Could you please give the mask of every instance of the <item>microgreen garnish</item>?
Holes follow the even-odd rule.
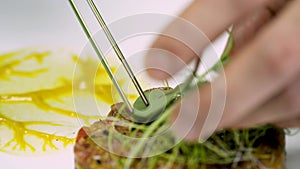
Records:
[[[274,154],[264,154],[259,151],[257,141],[267,133],[276,130],[271,126],[268,125],[255,128],[256,129],[232,130],[224,130],[216,133],[204,143],[200,143],[196,142],[192,143],[187,143],[183,141],[180,141],[175,145],[170,150],[154,156],[150,158],[143,159],[143,163],[146,163],[151,169],[160,164],[160,160],[167,160],[165,168],[171,168],[175,160],[180,165],[186,165],[190,168],[195,168],[200,165],[206,166],[207,165],[230,165],[235,166],[242,161],[257,161],[257,158],[264,159],[270,159]],[[212,72],[217,72],[222,66],[228,62],[230,53],[233,47],[233,38],[231,33],[229,31],[229,39],[227,47],[217,63],[200,76],[191,78],[185,83],[178,85],[176,88],[168,90],[155,89],[151,91],[146,92],[146,96],[154,106],[147,108],[139,97],[134,104],[134,112],[132,117],[139,122],[146,122],[147,127],[140,130],[143,133],[141,137],[144,138],[149,138],[155,135],[161,129],[165,129],[169,128],[169,124],[168,119],[173,110],[173,106],[179,98],[188,93],[194,89],[199,87],[206,83],[205,77]],[[143,153],[147,156],[144,151],[144,147],[147,146],[147,139],[142,139],[134,146],[129,155],[131,157],[136,157]],[[164,142],[170,142],[174,137],[170,135],[163,138],[162,143],[156,146],[152,145],[153,148],[157,147],[168,146],[173,143],[163,143]],[[136,159],[132,158],[128,158],[122,167],[125,168],[130,168]],[[143,126],[146,124],[137,124]]]

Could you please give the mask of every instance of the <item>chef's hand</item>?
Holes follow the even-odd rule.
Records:
[[[228,128],[238,128],[249,127],[263,124],[270,123],[283,127],[295,127],[300,126],[300,1],[276,0],[195,0],[180,16],[194,25],[203,32],[211,41],[233,24],[234,25],[233,34],[235,42],[231,60],[225,68],[225,76],[218,77],[214,83],[221,83],[222,80],[226,80],[226,99],[223,114],[217,129]],[[177,61],[179,57],[185,64],[191,62],[197,55],[189,47],[178,40],[165,36],[159,36],[152,47],[170,52],[167,54],[148,55],[146,59],[146,65],[150,67],[155,67],[160,69],[151,69],[147,71],[153,78],[160,79],[166,79],[178,72],[184,65]],[[182,126],[189,122],[189,107],[194,106],[195,99],[190,96],[186,98],[173,114],[172,120],[178,120],[179,121],[173,129],[175,134],[182,137],[186,135],[186,140],[193,140],[198,139],[200,135],[205,136],[201,131],[211,103],[211,89],[209,83],[199,89],[201,96],[197,118],[190,131],[184,131]],[[177,23],[179,21],[175,21],[170,26],[165,29],[164,33],[169,34],[176,34],[180,36],[192,38],[192,33],[187,26]],[[208,44],[204,41],[198,41],[197,48],[200,52]],[[176,119],[180,109],[185,115],[180,119]]]

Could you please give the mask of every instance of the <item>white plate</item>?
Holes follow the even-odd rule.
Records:
[[[16,0],[0,1],[0,18],[1,22],[0,37],[0,51],[1,53],[22,48],[36,46],[47,46],[72,49],[76,52],[80,52],[85,45],[87,41],[67,1],[57,0],[28,0],[24,1]],[[107,22],[111,23],[127,16],[144,13],[160,13],[172,15],[176,15],[186,6],[192,1],[190,0],[186,1],[180,0],[167,0],[163,1],[159,0],[144,1],[136,0],[128,0],[124,1],[114,0],[105,0],[101,1],[97,1],[101,5],[100,9]],[[50,155],[38,157],[24,157],[16,156],[0,153],[0,162],[1,168],[18,169],[54,169],[74,169],[72,148],[71,147],[66,150]],[[293,137],[288,137],[287,141],[288,165],[288,169],[299,169],[300,149],[299,143],[300,139],[300,134]],[[147,46],[151,41],[144,41],[141,45]]]

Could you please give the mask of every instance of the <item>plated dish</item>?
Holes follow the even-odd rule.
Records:
[[[63,2],[59,0],[46,1],[38,3],[33,0],[29,0],[21,6],[19,2],[9,1],[0,6],[7,8],[0,11],[4,11],[5,15],[0,14],[1,20],[5,21],[4,28],[0,33],[2,38],[1,43],[0,52],[5,53],[30,46],[43,46],[51,46],[51,52],[54,46],[55,50],[59,48],[70,48],[74,51],[73,54],[79,54],[86,41],[86,40],[73,15],[68,6],[68,2]],[[69,168],[74,168],[74,158],[72,145],[58,152],[54,152],[38,155],[34,155],[29,152],[27,156],[34,156],[32,157],[26,157],[18,155],[13,155],[5,153],[0,153],[0,164],[6,167],[13,169],[28,168],[32,169],[39,168],[60,168],[64,169]],[[104,2],[103,5],[104,15],[112,22],[126,15],[134,14],[152,10],[154,9],[158,12],[167,13],[172,15],[181,10],[182,5],[184,6],[189,2],[180,2],[176,3],[172,1],[164,2],[160,7],[156,5],[161,2],[159,1],[155,1],[145,4],[136,2],[137,6],[133,8],[122,9],[121,7],[126,6],[126,2],[122,3]],[[299,167],[300,149],[298,145],[299,139],[299,135],[287,137],[287,165],[288,169],[295,169]],[[120,9],[118,12],[109,11],[111,4],[118,4]],[[72,125],[77,126],[76,129],[79,129],[84,123],[73,120]],[[20,5],[20,9],[15,16],[16,9],[11,12],[9,10],[16,6],[16,5]],[[77,131],[73,130],[69,135],[70,137],[75,135]],[[169,5],[167,11],[165,8],[166,4],[178,4],[176,5]],[[64,76],[69,78],[71,74],[70,72]],[[67,132],[70,128],[62,130]],[[38,7],[33,11],[33,6]],[[107,110],[109,109],[109,105],[106,106]],[[38,12],[40,17],[36,17]],[[65,54],[69,59],[69,54]],[[146,41],[143,45],[147,46]],[[132,46],[127,44],[125,47]],[[139,8],[139,12],[135,10]],[[63,84],[62,80],[59,84]],[[5,92],[4,88],[0,87]],[[43,148],[37,148],[41,150]],[[50,165],[45,165],[45,163]]]

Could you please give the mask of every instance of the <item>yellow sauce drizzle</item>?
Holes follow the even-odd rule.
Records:
[[[49,134],[29,129],[25,128],[29,125],[36,124],[50,125],[51,126],[57,125],[50,122],[43,122],[45,123],[37,122],[18,122],[8,118],[0,115],[0,124],[6,126],[10,129],[14,131],[14,137],[2,147],[5,148],[9,148],[13,143],[12,150],[18,150],[25,151],[28,147],[32,152],[36,151],[36,148],[25,140],[25,135],[31,135],[43,140],[44,142],[42,146],[43,151],[46,151],[48,145],[50,147],[49,148],[57,150],[58,149],[53,143],[54,141],[58,142],[59,141],[63,143],[65,147],[66,146],[73,143],[74,142],[74,138],[70,138],[62,136],[57,136],[53,134]]]
[[[34,116],[29,120],[23,120],[18,118],[18,114],[13,114],[5,113],[5,106],[26,105],[31,105],[42,112],[40,116],[44,116],[46,114],[51,114],[58,117],[64,116],[68,118],[80,119],[87,124],[91,123],[91,119],[94,121],[102,117],[98,115],[81,114],[80,112],[76,112],[73,105],[67,105],[64,99],[68,98],[71,99],[74,91],[74,85],[79,85],[79,83],[84,83],[88,85],[87,89],[82,89],[84,90],[91,91],[90,95],[94,95],[97,100],[108,105],[114,104],[114,94],[112,92],[113,85],[106,74],[103,68],[99,66],[94,74],[94,84],[91,83],[87,76],[75,77],[66,77],[57,75],[56,84],[50,84],[51,88],[47,88],[41,87],[34,90],[26,90],[26,92],[21,92],[7,91],[0,93],[0,133],[5,129],[13,132],[13,137],[12,137],[3,142],[0,138],[0,151],[13,153],[25,151],[35,152],[38,151],[45,151],[49,148],[55,150],[59,149],[56,143],[61,143],[64,147],[74,143],[75,131],[77,131],[79,126],[75,126],[67,123],[46,121],[42,120],[35,120]],[[43,65],[48,57],[53,57],[54,53],[47,51],[40,52],[23,50],[2,55],[0,55],[0,79],[13,84],[12,78],[14,80],[23,78],[32,80],[40,76],[46,76],[56,65],[44,66]],[[90,58],[83,60],[75,55],[69,55],[70,59],[68,64],[77,65],[81,69],[81,73],[85,75],[93,74],[92,70],[89,70],[92,64],[98,63],[98,61]],[[72,136],[57,135],[56,131],[50,132],[42,131],[31,126],[44,126],[57,128],[57,127],[73,126]],[[22,70],[22,64],[30,62],[31,65],[33,61],[37,68],[28,70],[29,69]],[[43,142],[42,145],[38,146],[34,143],[29,141],[28,137],[33,137]],[[68,106],[61,106],[53,105],[52,100]],[[128,94],[129,98],[134,99],[136,98],[136,94]],[[39,86],[39,81],[37,80],[35,85]],[[22,88],[22,84],[17,86]],[[74,78],[77,79],[74,83]],[[91,90],[91,84],[93,89]],[[31,116],[29,112],[28,116]],[[17,113],[22,114],[22,112]]]

